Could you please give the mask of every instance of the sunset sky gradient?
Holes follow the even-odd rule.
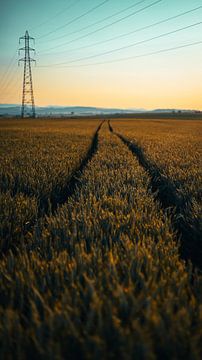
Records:
[[[108,107],[153,109],[158,108],[173,108],[202,109],[202,43],[197,45],[176,50],[143,57],[135,57],[144,54],[196,42],[202,41],[202,24],[193,27],[146,43],[96,57],[99,54],[169,32],[202,21],[202,8],[171,21],[134,33],[130,35],[92,46],[96,42],[100,42],[160,21],[202,5],[202,1],[196,0],[164,0],[126,19],[80,39],[77,39],[155,2],[155,0],[145,0],[141,2],[137,0],[109,0],[96,9],[81,17],[80,16],[97,5],[101,4],[104,0],[49,0],[21,1],[11,0],[1,1],[0,41],[1,54],[0,59],[0,104],[11,103],[21,103],[23,67],[18,67],[18,38],[28,30],[30,35],[36,38],[35,44],[37,67],[33,66],[33,78],[35,102],[37,106],[48,105],[74,105]],[[139,2],[139,5],[101,22],[101,20]],[[116,62],[117,59],[131,57],[132,59]],[[82,59],[91,56],[95,56],[90,59]],[[101,23],[90,26],[99,21]],[[55,64],[65,63],[63,66]],[[71,42],[62,46],[66,42]]]

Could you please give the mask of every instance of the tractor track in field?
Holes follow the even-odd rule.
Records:
[[[48,204],[46,202],[44,205],[44,200],[42,200],[38,208],[38,214],[34,221],[30,222],[25,231],[23,235],[24,237],[29,232],[31,232],[40,220],[46,216],[53,215],[57,211],[58,207],[64,204],[74,193],[81,185],[81,181],[80,180],[86,167],[96,153],[98,148],[98,135],[101,128],[105,120],[103,120],[99,125],[93,135],[91,143],[87,151],[80,164],[73,172],[65,187],[62,188],[56,195],[54,191],[50,194],[50,200]],[[1,249],[1,255],[4,255],[11,249],[15,254],[16,250],[16,245],[7,245]]]
[[[99,125],[95,132],[90,146],[86,154],[82,160],[78,168],[75,169],[66,185],[58,195],[57,193],[57,200],[53,197],[51,197],[51,211],[53,215],[55,211],[56,211],[58,207],[65,203],[68,199],[68,198],[72,196],[75,191],[81,184],[80,179],[87,165],[91,160],[97,151],[98,147],[98,134],[105,120],[103,120]]]
[[[109,131],[117,136],[129,149],[137,159],[139,163],[149,175],[150,181],[149,187],[151,190],[155,199],[159,202],[161,207],[165,213],[169,213],[170,215],[173,229],[180,240],[180,249],[181,257],[185,260],[191,260],[192,264],[202,270],[202,253],[200,237],[201,236],[200,221],[191,217],[191,211],[189,211],[188,199],[183,197],[178,194],[178,190],[169,178],[164,175],[156,164],[150,161],[139,144],[135,141],[131,141],[126,137],[114,131],[109,120],[108,122]]]

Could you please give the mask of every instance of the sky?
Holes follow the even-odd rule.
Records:
[[[202,109],[202,0],[67,0],[18,0],[0,0],[0,49],[0,104],[14,104],[21,103],[23,79],[23,63],[18,67],[18,59],[23,57],[23,52],[18,56],[18,48],[24,46],[18,44],[19,37],[24,36],[26,29],[36,42],[30,44],[37,52],[30,55],[36,60],[36,67],[33,63],[32,69],[35,104],[39,106],[51,105],[112,107],[125,108],[142,108],[146,109],[165,108]],[[193,11],[164,22],[164,20],[184,13]]]

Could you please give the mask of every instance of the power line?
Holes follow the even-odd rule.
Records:
[[[133,8],[146,1],[148,0],[142,0],[125,8],[104,18],[95,22],[91,24],[89,24],[83,27],[78,30],[71,32],[67,34],[61,35],[58,37],[51,39],[47,40],[49,41],[53,41],[58,40],[65,37],[78,33],[79,33],[91,27],[99,24],[107,20],[111,19],[111,18],[123,13]]]
[[[51,19],[52,20],[54,19],[65,12],[66,11],[70,9],[82,0],[73,0],[73,3],[71,4],[67,7],[66,7],[62,10],[61,10],[55,14],[51,17],[50,17],[45,21],[34,27],[30,29],[30,31],[34,30],[38,28],[47,24],[48,22],[49,24]]]
[[[11,81],[16,70],[16,66],[15,61],[10,68],[10,69],[2,85],[1,86],[1,91],[5,91],[5,90],[8,86]]]
[[[80,47],[81,48],[71,49],[71,51],[74,51],[92,47],[96,45],[97,45],[109,42],[115,40],[120,39],[118,38],[126,37],[132,34],[148,29],[164,23],[170,21],[188,14],[189,13],[196,11],[202,8],[202,6],[200,6],[198,7],[185,12],[179,14],[165,19],[149,25],[142,27],[126,33],[118,35],[114,37],[104,40],[88,45]],[[50,53],[50,55],[54,54],[55,53]]]
[[[133,16],[149,8],[150,8],[155,5],[163,1],[164,0],[158,0],[138,10],[123,17],[113,22],[95,30],[84,35],[69,41],[62,44],[59,44],[46,50],[47,51],[58,48],[71,43],[89,36],[90,35],[94,34],[107,28],[113,26],[113,25],[125,20],[128,18]]]
[[[50,35],[51,34],[61,29],[62,29],[67,26],[87,15],[97,9],[102,6],[106,3],[110,1],[111,0],[105,0],[103,1],[97,5],[89,9],[89,10],[82,14],[74,18],[70,21],[62,25],[51,31],[50,31],[39,37],[36,39],[40,39]]]
[[[19,72],[16,72],[16,64],[14,63],[9,73],[6,81],[1,89],[1,101],[6,99],[9,98],[9,97],[11,93],[10,91],[11,87],[14,88],[16,87],[17,82],[19,82]]]
[[[152,37],[148,39],[143,40],[121,47],[114,49],[89,56],[69,61],[68,60],[68,64],[77,62],[79,61],[88,60],[92,58],[98,57],[110,54],[115,52],[124,50],[141,44],[145,43],[164,37],[168,36],[175,33],[180,32],[184,30],[198,26],[202,24],[202,20],[201,22],[199,22],[171,31]],[[61,63],[52,64],[49,66],[59,66],[67,64],[67,62],[65,62]]]
[[[6,92],[5,90],[2,96],[1,101],[7,101],[7,98],[8,100],[10,96],[16,94],[15,90],[14,90],[17,84],[19,83],[20,79],[20,75],[19,73],[15,76],[17,77],[13,77],[10,82],[9,87],[8,85]],[[12,84],[13,92],[10,91],[10,90]]]
[[[12,84],[16,83],[16,79],[19,80],[19,74],[15,75],[17,76],[11,78],[9,84],[8,82],[7,89],[6,87],[2,93],[1,91],[3,98],[4,96],[4,95],[9,93],[12,86],[13,89],[14,87],[14,85]]]
[[[98,65],[102,65],[119,62],[131,60],[138,58],[141,58],[158,54],[166,52],[174,51],[179,49],[186,48],[197,45],[202,44],[202,41],[196,41],[198,42],[193,42],[188,44],[180,45],[175,47],[163,49],[156,51],[139,55],[122,58],[117,59],[113,60],[110,60],[102,62],[92,63],[75,65],[71,65],[61,66],[57,68],[59,69],[65,68],[80,67],[85,67]],[[51,67],[48,65],[41,65],[37,67]]]
[[[14,75],[16,71],[16,67],[15,69],[14,67],[10,73],[10,75],[7,79],[6,84],[5,82],[4,86],[1,87],[1,91],[2,93],[6,91],[7,91],[7,90],[10,86],[10,85],[14,79],[15,78]]]
[[[186,15],[190,13],[198,10],[202,8],[202,6],[198,6],[200,7],[193,8],[189,10],[178,14],[167,18],[157,22],[145,26],[126,33],[115,36],[111,38],[96,42],[95,43],[79,47],[75,49],[67,50],[55,53],[41,53],[44,55],[51,55],[65,53],[68,51],[74,51],[88,48],[105,43],[121,38],[126,37],[132,34],[148,29],[167,22],[178,18]]]
[[[18,47],[16,47],[15,51],[11,59],[5,72],[1,80],[1,82],[5,82],[5,80],[7,76],[7,74],[8,74],[11,67],[14,63],[16,56]]]

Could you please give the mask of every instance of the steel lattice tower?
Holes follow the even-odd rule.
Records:
[[[31,62],[35,62],[35,60],[30,57],[30,51],[35,51],[35,49],[31,48],[30,45],[30,40],[34,42],[34,38],[30,37],[28,31],[26,31],[24,36],[20,37],[19,40],[19,45],[23,39],[24,43],[24,47],[23,47],[19,49],[19,53],[20,55],[20,51],[24,51],[24,58],[19,59],[18,64],[20,64],[20,62],[24,62],[24,66],[23,85],[22,102],[21,115],[23,118],[26,117],[35,117],[35,108],[33,90],[32,75],[31,66]]]

